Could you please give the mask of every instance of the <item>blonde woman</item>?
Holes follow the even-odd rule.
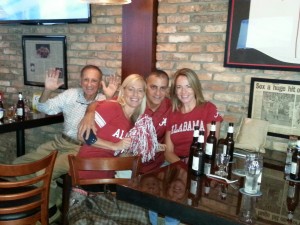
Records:
[[[127,133],[133,126],[139,116],[145,112],[146,102],[145,90],[146,84],[142,76],[135,74],[131,74],[123,82],[120,88],[117,100],[108,100],[99,102],[96,108],[95,119],[97,130],[96,137],[97,135],[97,141],[91,145],[84,144],[81,148],[77,156],[82,158],[95,157],[113,157],[115,152],[129,147],[131,143],[131,138],[125,138]],[[114,172],[106,172],[82,171],[80,175],[83,178],[106,178],[114,176]]]

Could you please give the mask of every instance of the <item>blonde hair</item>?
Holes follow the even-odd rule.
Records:
[[[145,93],[146,87],[146,83],[144,79],[141,75],[137,74],[132,74],[128,76],[127,76],[123,82],[122,83],[119,92],[117,100],[118,103],[119,101],[119,104],[124,105],[125,103],[123,97],[124,89],[130,84],[137,81],[142,81],[143,85],[143,89]],[[135,109],[133,115],[132,113],[131,120],[134,124],[135,123],[139,116],[143,114],[145,110],[146,106],[146,94],[144,94],[144,96],[142,100],[141,105]]]
[[[182,68],[184,69],[177,70],[173,76],[173,81],[170,90],[170,94],[172,102],[172,109],[173,111],[178,110],[182,107],[182,103],[178,98],[176,94],[176,82],[179,76],[185,76],[194,92],[195,93],[196,105],[197,106],[201,105],[207,101],[204,98],[200,81],[198,78],[196,73],[192,70],[187,68]]]

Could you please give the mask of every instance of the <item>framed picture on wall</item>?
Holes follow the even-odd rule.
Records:
[[[295,71],[300,71],[300,31],[299,27],[300,21],[299,13],[300,7],[300,2],[292,0],[279,1],[259,0],[230,0],[229,5],[227,31],[225,53],[224,62],[224,66],[231,67],[236,67],[260,69],[286,70]]]
[[[66,36],[28,36],[24,35],[22,38],[23,62],[24,72],[24,84],[26,85],[39,86],[44,87],[45,76],[49,69],[54,69],[60,72],[59,78],[64,84],[59,88],[64,89],[68,89],[67,80],[66,53]]]
[[[275,79],[255,78],[251,78],[250,93],[249,104],[248,117],[250,118],[259,119],[269,121],[268,135],[278,137],[285,138],[289,139],[290,136],[300,136],[300,81],[280,80]]]

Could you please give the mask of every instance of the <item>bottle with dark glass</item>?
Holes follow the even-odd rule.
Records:
[[[297,140],[297,143],[294,149],[294,151],[292,157],[291,169],[290,174],[290,178],[294,180],[300,180],[300,140]]]
[[[3,99],[3,95],[4,94],[0,93],[0,124],[3,124],[4,122],[4,112]]]
[[[288,217],[287,219],[289,223],[292,223],[293,217],[294,212],[298,204],[299,200],[299,184],[290,180],[289,183],[287,195],[286,201],[287,205],[288,213]]]
[[[234,125],[233,123],[229,123],[229,125],[226,138],[225,139],[223,147],[223,154],[228,155],[230,155],[230,162],[232,162],[233,161],[234,145],[233,132],[234,134]],[[231,179],[232,163],[229,163],[228,170],[228,179]]]
[[[25,116],[25,110],[24,108],[25,106],[23,98],[22,92],[19,92],[18,97],[17,108],[16,106],[17,110],[16,109],[17,113],[17,119],[20,120],[24,120]]]
[[[187,200],[188,205],[194,206],[197,207],[199,203],[201,196],[202,191],[202,187],[203,177],[198,176],[194,176],[192,173],[188,178],[188,191],[189,189],[188,196],[188,202]]]
[[[197,147],[194,152],[192,160],[192,172],[195,176],[199,176],[203,174],[204,174],[204,138],[204,131],[200,131],[200,134],[199,134]]]
[[[216,122],[212,120],[211,125],[210,132],[208,136],[206,141],[205,152],[205,158],[204,169],[204,173],[207,174],[213,173],[214,169],[214,162],[216,151],[217,143],[217,139],[215,135],[216,129]]]
[[[199,133],[199,126],[194,126],[193,139],[192,144],[191,144],[189,153],[188,166],[189,170],[193,169],[192,168],[192,162],[194,151],[197,149]]]
[[[224,142],[223,150],[223,154],[230,155],[231,157],[230,159],[231,161],[233,157],[234,147],[233,132],[234,134],[234,125],[233,123],[229,123],[227,134],[227,135]]]

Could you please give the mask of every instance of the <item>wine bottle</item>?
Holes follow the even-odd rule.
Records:
[[[187,200],[188,205],[196,206],[197,207],[199,203],[199,201],[201,197],[202,189],[202,185],[203,177],[197,176],[195,176],[191,174],[188,178],[188,191],[189,189],[188,196],[188,202]]]
[[[290,178],[294,180],[300,180],[300,140],[297,140],[297,143],[294,149],[294,151],[292,157],[291,169],[290,174]]]
[[[290,180],[289,183],[287,195],[286,201],[287,205],[288,213],[288,217],[287,219],[289,223],[291,223],[293,219],[293,215],[296,208],[298,204],[299,200],[299,186],[297,183]]]
[[[199,135],[199,126],[194,126],[193,139],[192,144],[191,144],[189,153],[188,166],[189,170],[193,169],[192,168],[192,161],[194,152],[197,148],[198,139]]]
[[[3,124],[4,122],[4,112],[3,99],[3,95],[4,94],[0,93],[0,124]]]
[[[192,160],[192,172],[195,176],[199,176],[203,174],[204,174],[204,131],[200,131],[200,134],[199,134],[197,147],[194,152]]]
[[[17,109],[17,119],[20,120],[24,120],[25,116],[25,111],[24,106],[25,108],[23,97],[22,92],[19,92],[18,96]]]
[[[228,155],[230,155],[230,159],[229,162],[232,162],[233,160],[234,147],[234,143],[235,143],[233,139],[234,125],[233,123],[229,123],[229,125],[226,138],[225,139],[223,147],[223,154]],[[232,163],[229,163],[228,170],[228,179],[231,179]]]
[[[224,143],[223,150],[223,154],[230,155],[230,160],[231,162],[233,158],[234,146],[234,142],[233,137],[234,129],[234,125],[233,123],[229,123],[229,125],[226,138]]]
[[[207,174],[213,173],[214,169],[213,170],[215,156],[217,144],[217,139],[215,135],[216,129],[216,122],[212,120],[211,125],[210,132],[208,136],[206,141],[205,152],[205,158],[204,169],[204,173]]]

